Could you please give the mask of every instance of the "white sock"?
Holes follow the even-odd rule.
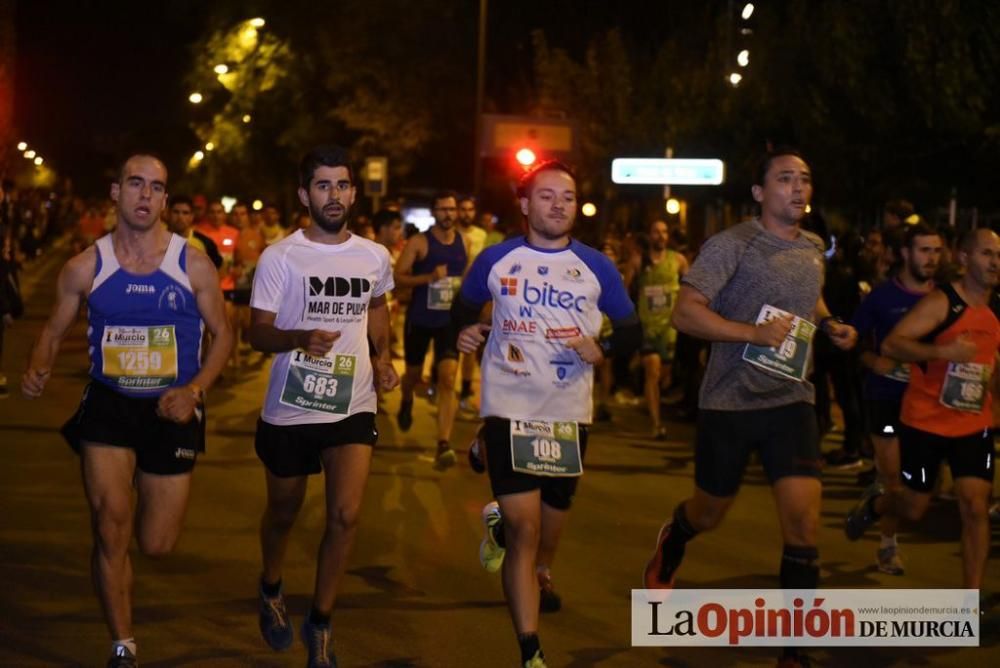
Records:
[[[882,535],[881,540],[880,549],[884,549],[890,547],[897,547],[897,542],[895,533],[894,535],[888,536]]]

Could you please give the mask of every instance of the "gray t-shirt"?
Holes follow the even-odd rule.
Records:
[[[768,304],[808,320],[813,319],[823,280],[823,242],[818,236],[804,230],[796,239],[788,241],[769,232],[755,219],[732,227],[708,239],[682,282],[707,297],[711,309],[728,320],[755,324],[763,305]],[[746,342],[712,342],[710,357],[700,393],[699,407],[713,410],[749,410],[781,406],[799,402],[814,403],[814,388],[810,382],[798,382],[762,369],[742,360]]]

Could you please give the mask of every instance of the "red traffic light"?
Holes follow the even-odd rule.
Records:
[[[529,148],[524,147],[516,151],[515,158],[519,164],[526,168],[534,164],[537,158],[535,152]]]

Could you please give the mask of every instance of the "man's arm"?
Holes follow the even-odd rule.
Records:
[[[882,353],[894,359],[905,362],[916,362],[938,360],[957,362],[969,362],[974,358],[976,351],[975,344],[963,335],[945,344],[926,343],[919,341],[946,320],[950,302],[944,292],[935,290],[918,302],[896,325],[882,344]]]
[[[838,318],[834,318],[821,294],[815,308],[815,315],[821,330],[829,336],[832,343],[841,350],[848,350],[854,347],[857,340],[857,332],[854,327],[843,322]]]
[[[388,391],[392,389],[398,384],[399,380],[391,361],[390,344],[390,319],[386,296],[384,294],[370,300],[368,311],[368,336],[374,347],[376,355],[373,361],[375,382],[382,391]]]
[[[443,265],[437,267],[430,273],[418,275],[413,275],[413,263],[427,254],[427,241],[423,234],[414,236],[408,241],[395,265],[394,274],[394,281],[397,286],[410,288],[431,283],[447,276],[447,267]]]
[[[746,342],[764,346],[780,346],[791,329],[792,318],[788,317],[778,317],[759,325],[734,321],[724,318],[709,308],[709,300],[697,290],[687,285],[682,285],[679,292],[678,301],[673,313],[672,323],[675,328],[691,336],[711,341],[728,342]]]
[[[323,356],[331,349],[333,344],[340,336],[340,331],[327,331],[318,329],[308,330],[285,330],[277,328],[274,324],[277,314],[273,312],[251,307],[251,324],[248,335],[249,342],[254,349],[261,352],[280,353],[301,349],[314,356]]]
[[[199,313],[211,335],[211,342],[203,364],[199,370],[186,386],[171,388],[158,397],[157,412],[161,417],[180,423],[186,423],[194,416],[198,405],[204,399],[204,393],[218,378],[230,354],[233,344],[233,335],[228,320],[225,316],[224,303],[216,269],[207,255],[187,245],[187,272],[197,304]]]
[[[31,352],[28,367],[22,378],[22,392],[27,399],[40,397],[48,380],[62,340],[75,320],[82,302],[86,296],[95,274],[97,257],[96,247],[92,246],[70,259],[62,269],[57,279],[56,293],[56,302]]]

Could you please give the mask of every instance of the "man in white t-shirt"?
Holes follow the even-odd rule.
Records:
[[[266,468],[267,506],[261,522],[262,572],[260,584],[260,628],[265,641],[275,650],[287,649],[293,637],[281,589],[282,568],[289,535],[305,495],[308,475],[324,471],[326,495],[326,525],[319,552],[312,608],[301,629],[309,655],[309,666],[337,665],[330,646],[330,616],[353,542],[375,440],[376,384],[386,392],[399,382],[390,360],[387,294],[394,286],[389,255],[383,246],[350,233],[346,225],[356,192],[347,154],[341,147],[321,146],[308,152],[300,164],[299,200],[309,209],[312,224],[267,248],[259,259],[253,283],[250,343],[261,352],[275,353],[263,409],[257,427],[255,450]]]

